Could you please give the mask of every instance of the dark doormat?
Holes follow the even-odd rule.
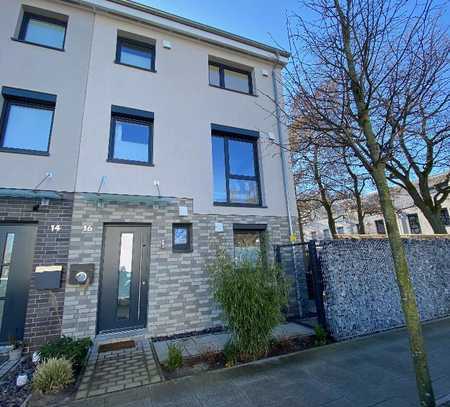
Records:
[[[124,349],[134,348],[135,346],[135,341],[131,340],[127,341],[124,341],[106,344],[100,345],[98,351],[100,353],[105,352],[116,351]]]

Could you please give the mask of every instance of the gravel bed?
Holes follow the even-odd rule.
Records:
[[[35,367],[31,361],[31,358],[25,358],[0,380],[0,407],[20,407],[31,392],[31,380]],[[28,383],[19,389],[16,385],[16,379],[18,374],[27,374],[28,378]]]

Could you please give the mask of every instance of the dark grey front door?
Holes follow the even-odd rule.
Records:
[[[28,296],[29,282],[31,274],[36,234],[36,225],[14,224],[0,224],[0,322],[1,326],[0,331],[0,344],[4,344],[13,339],[19,340],[23,339],[26,308]]]
[[[148,278],[150,259],[150,234],[151,230],[149,226],[131,225],[106,225],[104,231],[103,256],[101,273],[98,332],[108,332],[131,329],[141,328],[145,327],[147,318],[148,286]]]

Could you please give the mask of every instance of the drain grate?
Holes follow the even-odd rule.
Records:
[[[135,341],[131,340],[127,341],[124,341],[105,344],[100,345],[98,351],[100,353],[114,351],[116,351],[124,349],[134,348],[135,346]]]

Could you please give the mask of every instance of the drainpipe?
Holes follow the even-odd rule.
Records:
[[[285,152],[283,146],[282,129],[281,124],[279,100],[278,89],[277,82],[276,69],[277,64],[275,63],[272,70],[272,77],[274,94],[274,98],[276,118],[277,126],[278,140],[280,148],[281,159],[282,175],[286,208],[288,219],[289,227],[289,231],[290,237],[293,233],[292,217],[289,202],[288,182],[286,164],[286,159]],[[279,55],[277,52],[277,62],[279,62]]]

